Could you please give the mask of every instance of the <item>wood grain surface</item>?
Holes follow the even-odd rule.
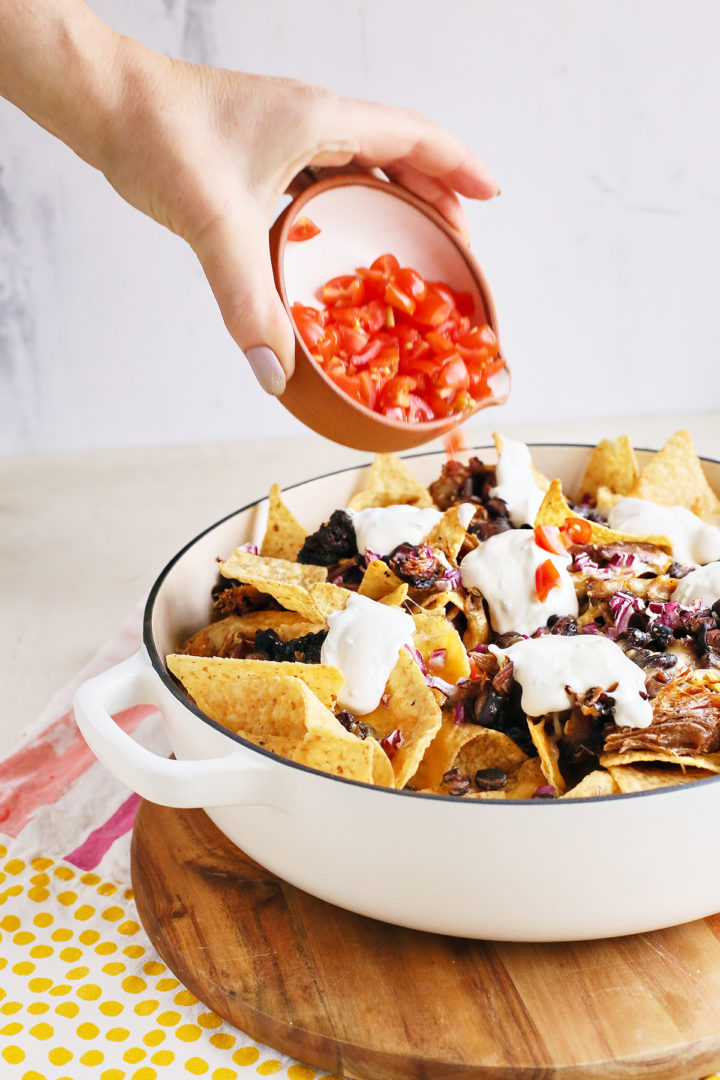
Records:
[[[137,815],[132,846],[132,879],[141,920],[158,951],[180,980],[210,1008],[256,1039],[309,1064],[356,1080],[516,1080],[648,1078],[687,1080],[712,1073],[720,1064],[720,916],[649,934],[591,942],[528,944],[472,941],[406,930],[346,912],[292,887],[258,866],[227,840],[201,810],[175,810],[143,802]],[[622,881],[617,882],[617,903],[622,903]]]

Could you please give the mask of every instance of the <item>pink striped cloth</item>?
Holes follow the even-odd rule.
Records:
[[[139,609],[71,684],[58,694],[0,765],[0,1077],[4,1080],[168,1080],[187,1075],[229,1080],[248,1075],[280,1075],[292,1080],[312,1080],[321,1074],[255,1042],[208,1009],[172,976],[140,925],[129,881],[130,839],[139,799],[97,762],[76,727],[70,703],[78,683],[131,655],[140,645],[141,613]],[[125,730],[155,753],[170,753],[160,716],[153,707],[135,706],[114,717]]]

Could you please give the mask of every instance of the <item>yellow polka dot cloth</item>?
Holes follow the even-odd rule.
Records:
[[[296,1080],[318,1080],[329,1075],[288,1059],[230,1026],[185,989],[162,962],[139,922],[129,882],[129,844],[137,799],[96,762],[76,728],[68,706],[76,683],[58,696],[9,757],[0,762],[0,1080],[174,1080],[178,1077],[205,1077],[209,1080],[232,1080],[252,1076],[276,1076]],[[123,713],[120,722],[149,746],[162,751],[164,738],[158,713],[144,707]],[[78,681],[132,653],[137,643],[137,619],[78,677]]]

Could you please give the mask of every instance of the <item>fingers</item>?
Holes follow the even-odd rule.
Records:
[[[229,332],[246,356],[260,384],[268,393],[278,396],[284,392],[286,381],[293,374],[295,345],[294,332],[275,286],[269,252],[267,222],[259,208],[253,206],[235,214],[217,218],[194,239],[193,247],[200,260]]]
[[[352,150],[355,161],[362,165],[386,168],[397,173],[398,168],[413,169],[415,176],[421,175],[439,180],[449,190],[472,199],[488,199],[499,193],[499,185],[487,168],[459,139],[419,114],[408,110],[392,108],[374,103],[338,99],[334,105],[339,117],[326,116],[326,129],[331,132],[342,131],[344,137],[336,139],[331,136],[319,147],[313,165],[341,164],[343,155]]]
[[[464,239],[469,243],[470,231],[466,216],[457,197],[442,181],[429,177],[408,165],[399,165],[394,167],[387,166],[385,170],[389,178],[405,187],[433,206],[453,225]]]

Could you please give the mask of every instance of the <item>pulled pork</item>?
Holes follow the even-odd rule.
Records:
[[[653,721],[647,728],[617,728],[606,735],[604,747],[605,752],[614,752],[658,750],[673,751],[681,755],[690,755],[710,753],[720,750],[720,692],[710,685],[700,682],[681,683],[671,682],[660,690],[653,702]]]

